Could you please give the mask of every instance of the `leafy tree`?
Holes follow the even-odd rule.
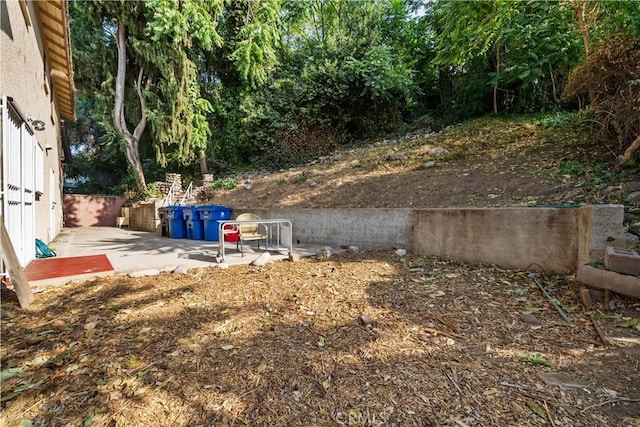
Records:
[[[209,163],[217,173],[229,166],[258,161],[270,168],[282,167],[328,152],[341,145],[373,135],[392,131],[425,114],[440,114],[434,120],[441,123],[493,111],[534,111],[561,107],[560,95],[570,72],[584,58],[616,34],[639,32],[639,2],[605,2],[586,0],[527,1],[481,0],[475,2],[412,0],[160,0],[71,2],[72,32],[77,85],[82,96],[91,101],[93,122],[100,123],[106,141],[120,143],[125,149],[112,151],[126,157],[141,189],[146,175],[168,166],[187,173],[207,172]]]
[[[124,142],[127,158],[135,176],[137,189],[142,193],[146,186],[140,151],[140,146],[148,121],[151,125],[159,161],[165,162],[164,151],[167,146],[178,143],[182,151],[188,154],[191,147],[202,146],[206,127],[198,117],[208,108],[207,102],[199,97],[199,86],[193,84],[196,69],[189,55],[201,49],[211,49],[219,41],[212,21],[221,7],[221,3],[214,1],[201,2],[187,1],[154,0],[145,2],[73,2],[71,9],[73,37],[81,40],[91,33],[84,22],[91,22],[98,49],[91,51],[91,44],[74,44],[75,66],[95,72],[94,77],[84,79],[82,74],[77,77],[78,86],[85,91],[107,90],[106,95],[97,99],[102,102],[97,114],[105,115],[106,105],[112,104],[113,128]],[[95,55],[101,52],[112,58],[116,52],[115,61],[106,63]],[[117,64],[115,71],[109,68],[111,63]]]
[[[110,194],[114,192],[114,186],[126,176],[119,172],[127,170],[127,161],[117,144],[108,144],[109,136],[100,122],[95,121],[91,112],[95,107],[92,99],[86,99],[84,95],[81,93],[76,96],[76,109],[77,119],[76,123],[68,123],[67,128],[73,160],[65,167],[65,178],[76,179],[75,192],[94,194]]]
[[[199,63],[201,89],[208,99],[212,100],[213,109],[208,116],[208,120],[212,134],[207,147],[207,157],[212,165],[215,173],[225,169],[228,163],[236,163],[241,156],[242,146],[243,123],[241,110],[246,94],[259,89],[261,85],[268,81],[278,62],[278,50],[281,42],[280,1],[264,0],[259,2],[229,1],[225,3],[224,18],[218,22],[218,32],[225,42],[220,48],[206,53]]]
[[[410,44],[417,33],[407,30],[408,12],[401,1],[395,0],[356,2],[343,0],[337,1],[318,0],[312,1],[289,0],[284,2],[282,11],[284,32],[279,57],[280,66],[264,87],[244,92],[240,106],[244,116],[240,153],[242,160],[261,159],[271,167],[282,167],[334,149],[344,142],[391,129],[401,123],[403,111],[408,111],[414,103],[413,98],[418,89],[414,82],[414,72],[412,66],[415,62]]]
[[[211,102],[201,96],[197,63],[205,54],[224,42],[217,31],[217,23],[224,11],[222,0],[197,1],[193,0],[150,0],[146,1],[116,2],[105,1],[89,2],[74,2],[71,12],[73,16],[89,18],[101,44],[99,51],[107,52],[115,47],[117,68],[113,71],[106,66],[85,66],[99,72],[100,78],[77,81],[87,91],[107,88],[109,92],[104,100],[113,104],[113,126],[124,141],[128,160],[135,175],[138,192],[143,192],[146,186],[140,145],[144,140],[148,123],[152,134],[145,137],[155,149],[157,158],[162,165],[169,160],[186,163],[205,152],[211,134],[207,115],[213,111]],[[274,13],[278,1],[243,1],[246,12],[241,40],[233,54],[242,75],[256,84],[266,77],[265,71],[274,60],[267,45],[273,41]],[[83,59],[100,64],[101,60],[86,50],[76,55],[75,61],[84,67]]]
[[[436,61],[454,73],[481,82],[484,74],[486,84],[493,88],[493,112],[498,113],[500,93],[515,93],[529,102],[514,105],[520,110],[531,108],[530,93],[551,93],[550,99],[535,106],[536,110],[559,100],[558,78],[566,74],[579,58],[576,36],[572,30],[572,11],[566,2],[516,2],[497,0],[475,2],[440,1],[431,5],[434,26],[437,30],[435,38],[438,53]],[[474,69],[475,75],[468,73],[468,66],[481,57],[486,59],[487,69],[478,76],[478,69]],[[509,97],[504,97],[506,106],[510,105]],[[475,87],[482,92],[482,88]]]

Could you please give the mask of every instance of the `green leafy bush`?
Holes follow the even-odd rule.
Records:
[[[219,178],[221,179],[217,179],[212,183],[212,187],[215,189],[225,189],[229,190],[234,188],[238,185],[238,181],[234,178]]]

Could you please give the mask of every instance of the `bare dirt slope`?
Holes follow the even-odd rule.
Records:
[[[272,207],[438,207],[558,205],[592,203],[621,203],[624,199],[627,181],[640,179],[637,169],[615,170],[615,154],[606,145],[594,139],[585,128],[555,126],[533,119],[485,118],[450,127],[438,133],[432,133],[428,130],[416,131],[398,138],[391,137],[349,150],[342,150],[301,167],[275,173],[248,173],[236,175],[238,186],[231,190],[220,189],[206,192],[207,201],[239,208]]]

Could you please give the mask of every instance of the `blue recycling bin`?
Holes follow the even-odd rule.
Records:
[[[164,208],[166,217],[168,219],[169,227],[169,237],[176,239],[182,239],[186,238],[187,232],[186,223],[183,217],[183,206],[169,206]]]
[[[204,240],[204,226],[203,221],[199,220],[189,220],[185,221],[186,225],[186,233],[188,239],[197,240]]]
[[[185,221],[196,220],[201,220],[197,206],[184,206],[183,209],[183,217]]]
[[[202,220],[201,220],[199,211],[197,206],[187,206],[183,208],[183,217],[185,221],[186,225],[186,238],[194,240],[204,240],[204,225]]]
[[[209,241],[219,241],[219,236],[218,230],[219,226],[219,221],[230,220],[232,208],[221,205],[204,205],[197,208],[201,219],[204,224],[204,240]]]

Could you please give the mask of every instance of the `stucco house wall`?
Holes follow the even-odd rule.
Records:
[[[63,119],[74,120],[73,105],[73,98],[71,98],[71,110],[67,104],[66,111],[62,111],[59,106],[64,84],[73,89],[72,73],[68,72],[71,60],[69,55],[67,69],[62,65],[63,72],[53,70],[59,65],[59,60],[53,65],[54,52],[45,39],[60,35],[68,37],[68,27],[66,19],[67,3],[62,1],[14,1],[2,1],[0,5],[0,92],[4,110],[11,101],[21,112],[26,125],[30,126],[37,143],[36,149],[42,149],[42,163],[34,166],[41,169],[42,182],[41,191],[35,194],[34,231],[35,237],[49,243],[59,232],[63,225],[63,215],[62,190],[65,156],[63,126]],[[43,25],[46,20],[57,19],[54,12],[62,12],[62,20],[66,27],[54,29],[50,21]],[[14,143],[4,136],[1,152],[6,161],[15,161],[6,157],[6,145]],[[34,119],[44,122],[44,130],[36,130]],[[15,237],[19,231],[10,231],[11,241],[20,239]],[[51,15],[44,16],[44,12],[48,13],[50,7]],[[70,47],[67,40],[67,52]]]

